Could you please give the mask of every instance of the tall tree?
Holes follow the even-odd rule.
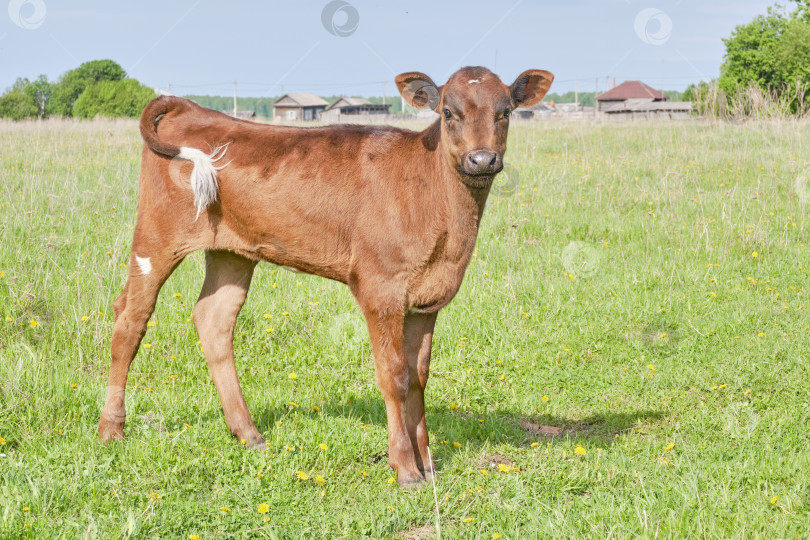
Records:
[[[73,115],[73,108],[76,101],[88,86],[103,81],[119,81],[126,78],[126,73],[123,68],[112,60],[94,60],[82,64],[78,67],[65,73],[56,84],[52,96],[52,103],[51,114],[69,117]]]

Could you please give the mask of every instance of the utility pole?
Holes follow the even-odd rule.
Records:
[[[598,115],[597,114],[598,104],[598,100],[597,102],[596,98],[599,94],[598,87],[598,77],[595,77],[595,84],[594,105],[594,116]]]
[[[578,78],[575,77],[575,108],[578,107]]]
[[[382,84],[382,104],[385,105],[386,103],[386,81],[383,81]]]
[[[401,100],[402,113],[404,116],[405,112],[405,102],[404,97],[400,96]]]
[[[233,106],[233,112],[234,116],[236,115],[237,111],[237,82],[235,79],[234,83],[234,87]]]

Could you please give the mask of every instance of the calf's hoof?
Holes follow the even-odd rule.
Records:
[[[397,474],[397,482],[400,487],[407,490],[414,489],[418,489],[422,487],[425,483],[425,477],[421,474],[412,474],[407,475],[403,474]]]
[[[114,439],[121,440],[125,439],[123,430],[124,426],[124,422],[117,422],[108,420],[102,417],[99,423],[99,439],[102,443],[107,444]]]

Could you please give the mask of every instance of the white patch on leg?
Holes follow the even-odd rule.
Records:
[[[223,158],[229,146],[230,142],[215,148],[210,154],[206,154],[200,150],[188,147],[181,147],[177,157],[193,162],[193,166],[190,181],[197,210],[197,216],[211,204],[217,200],[218,186],[217,171],[227,166],[230,162],[218,167],[213,164]]]
[[[146,258],[140,257],[136,255],[135,258],[138,265],[141,271],[142,275],[147,275],[151,272],[152,268],[151,261],[150,263],[150,258]]]

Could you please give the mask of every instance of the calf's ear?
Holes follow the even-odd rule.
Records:
[[[408,104],[418,109],[431,109],[438,112],[440,100],[440,88],[425,74],[418,72],[407,72],[397,76],[395,80],[398,90]]]
[[[548,71],[540,70],[527,70],[517,77],[513,84],[510,87],[510,94],[514,103],[515,107],[530,107],[540,102],[548,91],[554,79],[554,75]]]

